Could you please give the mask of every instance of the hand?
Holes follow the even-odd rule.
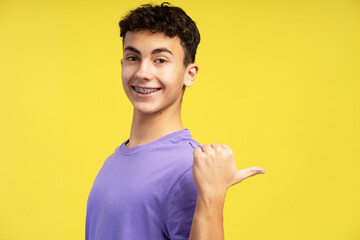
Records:
[[[225,195],[228,188],[233,185],[239,183],[249,177],[259,174],[264,174],[265,170],[259,167],[250,167],[245,169],[239,170],[236,167],[234,155],[230,147],[226,145],[220,145],[216,143],[211,144],[213,145],[205,144],[201,147],[203,148],[196,147],[193,152],[194,156],[193,167],[193,175],[195,184],[198,191],[198,194],[215,196],[216,195]]]

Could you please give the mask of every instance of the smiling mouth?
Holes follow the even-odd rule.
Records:
[[[134,86],[131,87],[137,92],[141,94],[149,94],[160,90],[162,88],[141,88]]]

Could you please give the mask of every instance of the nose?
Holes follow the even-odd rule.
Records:
[[[144,59],[139,66],[136,73],[135,74],[135,78],[141,80],[150,80],[154,77],[153,76],[152,62],[149,60]]]

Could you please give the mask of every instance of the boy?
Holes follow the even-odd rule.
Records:
[[[164,3],[159,6],[144,5],[132,11],[119,23],[123,40],[122,78],[123,88],[133,107],[133,117],[130,138],[119,146],[105,161],[95,180],[88,199],[86,225],[86,240],[101,240],[190,239],[195,240],[223,239],[223,231],[222,214],[226,191],[230,186],[259,173],[264,173],[263,169],[256,167],[240,170],[236,169],[233,153],[228,146],[216,144],[202,146],[193,139],[188,129],[184,129],[181,120],[181,103],[185,89],[193,84],[198,71],[198,65],[194,63],[196,50],[200,40],[200,35],[195,24],[182,9]]]

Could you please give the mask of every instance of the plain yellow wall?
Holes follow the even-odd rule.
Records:
[[[181,7],[197,22],[202,37],[197,56],[200,71],[195,85],[186,91],[183,108],[183,122],[200,143],[226,143],[234,149],[238,169],[254,165],[265,168],[266,174],[249,179],[229,190],[224,211],[225,239],[280,240],[314,239],[339,240],[360,240],[360,31],[360,2],[356,0],[322,1],[214,1],[171,1]],[[0,0],[0,7],[0,224],[0,240],[31,239],[45,240],[84,239],[86,207],[87,198],[93,182],[105,159],[125,140],[129,137],[132,109],[122,89],[120,60],[122,53],[118,22],[124,13],[146,1],[31,0]]]

